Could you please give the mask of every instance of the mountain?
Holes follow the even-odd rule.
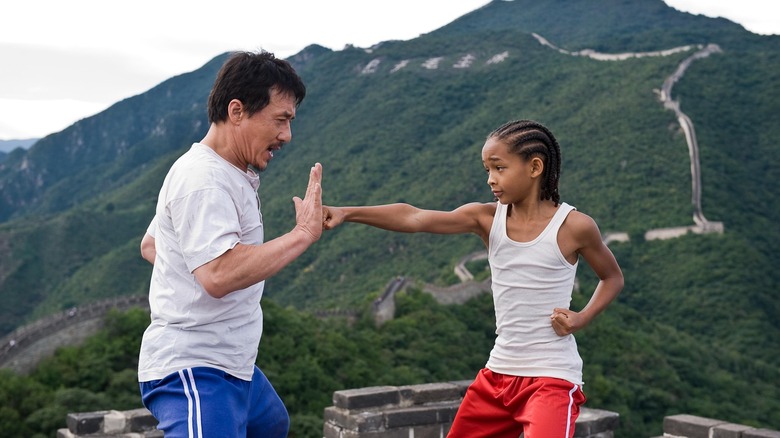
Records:
[[[7,153],[12,151],[17,148],[27,149],[35,143],[39,139],[35,138],[30,139],[20,139],[4,140],[0,140],[0,152]]]
[[[15,139],[13,140],[0,140],[0,163],[4,160],[8,153],[18,148],[27,149],[39,139]]]
[[[291,198],[304,192],[309,168],[316,160],[324,164],[323,202],[334,205],[409,202],[424,208],[450,209],[467,202],[491,200],[478,154],[488,132],[507,120],[536,118],[554,131],[562,146],[561,198],[596,219],[603,232],[626,232],[631,241],[611,244],[626,276],[626,289],[605,315],[611,329],[584,335],[585,360],[610,380],[610,364],[630,359],[638,377],[651,386],[648,369],[661,370],[692,386],[718,375],[731,386],[778,374],[780,328],[776,242],[780,241],[778,192],[772,184],[779,173],[780,37],[754,35],[733,22],[678,12],[658,0],[546,0],[494,1],[435,31],[409,41],[387,41],[369,49],[350,47],[336,52],[313,44],[291,58],[309,90],[293,125],[294,138],[261,176],[260,192],[268,239],[284,233],[295,225]],[[193,72],[175,77],[37,142],[30,149],[11,152],[0,167],[0,334],[49,313],[105,297],[146,293],[150,268],[139,258],[138,245],[153,212],[156,195],[169,164],[206,133],[206,96],[226,53]],[[476,237],[395,234],[351,224],[325,234],[302,258],[267,283],[268,300],[302,310],[360,307],[378,294],[389,279],[402,274],[428,283],[454,283],[453,267],[462,256],[483,248]],[[690,64],[671,92],[692,122],[699,142],[703,214],[724,225],[724,234],[690,234],[671,240],[645,240],[648,229],[692,226],[691,163],[685,136],[674,113],[658,100],[664,83],[687,59]],[[756,407],[746,423],[778,421],[760,402],[779,398],[771,387],[741,402]],[[692,367],[702,356],[700,347],[658,350],[669,337],[715,350],[724,362]],[[596,281],[584,264],[577,275],[582,290],[574,305],[585,302]],[[651,391],[646,402],[672,407],[685,393],[654,398]],[[701,59],[690,57],[710,43],[721,50]],[[596,60],[587,53],[624,54],[620,60]],[[607,394],[594,385],[593,400],[610,400]],[[623,344],[632,357],[611,355]],[[709,397],[705,387],[695,397]]]

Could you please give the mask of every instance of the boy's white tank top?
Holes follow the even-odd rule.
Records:
[[[552,327],[550,317],[554,308],[569,308],[578,263],[570,264],[563,255],[557,242],[558,231],[569,213],[576,208],[565,203],[561,204],[554,216],[540,235],[530,242],[519,242],[509,239],[506,230],[507,206],[498,202],[489,238],[489,261],[492,278],[492,290],[495,309],[497,337],[486,367],[497,373],[527,377],[550,377],[563,379],[578,385],[582,384],[582,361],[573,335],[558,336]]]

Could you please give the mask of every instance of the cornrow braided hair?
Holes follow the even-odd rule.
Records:
[[[535,156],[541,157],[544,163],[540,196],[541,200],[552,200],[556,206],[560,203],[560,196],[558,190],[558,184],[560,173],[561,158],[559,145],[551,131],[540,123],[530,120],[519,120],[508,122],[497,128],[488,135],[488,139],[495,138],[507,144],[511,152],[519,155],[527,161]]]

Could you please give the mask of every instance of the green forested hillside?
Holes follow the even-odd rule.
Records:
[[[386,42],[369,50],[350,48],[335,52],[313,45],[291,58],[309,89],[293,126],[293,142],[281,151],[261,177],[260,195],[269,239],[294,226],[293,196],[303,194],[310,165],[323,163],[324,203],[355,205],[406,201],[425,208],[450,209],[466,202],[491,200],[478,154],[487,133],[503,121],[529,117],[547,124],[560,140],[563,158],[561,197],[595,219],[604,231],[628,232],[632,241],[612,245],[626,277],[625,291],[599,322],[579,336],[587,368],[586,387],[592,406],[619,411],[629,431],[650,431],[662,415],[682,412],[777,428],[776,387],[757,392],[758,381],[774,381],[780,369],[780,311],[777,243],[780,239],[778,192],[772,183],[780,168],[780,37],[753,35],[732,22],[676,12],[660,1],[585,0],[577,2],[495,1],[434,32],[409,41]],[[224,54],[193,73],[176,77],[40,141],[28,151],[13,150],[0,165],[0,262],[0,334],[41,316],[104,297],[145,293],[150,268],[138,258],[138,243],[153,212],[156,193],[171,162],[206,132],[205,99]],[[482,245],[477,237],[394,234],[354,224],[329,232],[299,260],[271,280],[266,287],[269,310],[304,318],[307,311],[333,307],[362,309],[397,274],[440,285],[451,281],[453,264]],[[687,45],[717,43],[723,52],[693,62],[671,93],[694,123],[700,147],[704,215],[725,225],[725,234],[691,235],[664,241],[643,241],[647,229],[692,225],[690,161],[684,136],[673,112],[663,108],[657,90],[692,51],[606,62],[565,54],[540,44],[532,32],[571,52],[589,48],[610,53],[664,50]],[[578,271],[582,290],[573,307],[583,306],[595,282],[585,264]],[[423,355],[413,344],[414,333],[406,343],[400,334],[395,349]],[[369,374],[359,381],[336,379],[340,385],[370,385],[381,378]],[[432,371],[420,372],[414,379],[445,378]]]

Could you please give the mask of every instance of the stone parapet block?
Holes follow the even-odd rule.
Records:
[[[592,438],[612,438],[619,425],[619,414],[614,412],[598,409],[582,408],[575,424],[575,438],[585,437]]]
[[[663,431],[665,437],[686,438],[780,438],[780,431],[755,428],[745,425],[731,423],[726,421],[686,414],[679,414],[665,417],[663,421]]]
[[[157,421],[147,409],[141,408],[132,410],[120,411],[115,410],[68,414],[66,418],[67,429],[60,429],[57,433],[57,438],[76,438],[80,437],[99,438],[163,438],[163,432],[156,429]]]

